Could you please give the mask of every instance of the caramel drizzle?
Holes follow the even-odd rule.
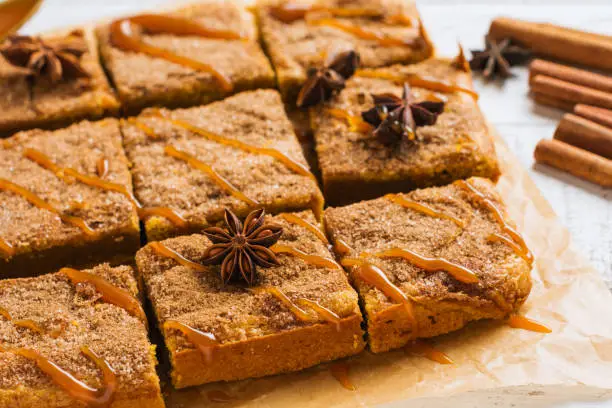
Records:
[[[405,307],[409,319],[413,324],[416,333],[417,323],[411,301],[402,290],[392,283],[380,268],[363,259],[353,258],[344,258],[340,263],[346,267],[357,267],[356,272],[359,278],[368,284],[378,289],[389,298]]]
[[[448,83],[439,79],[428,77],[424,77],[417,74],[397,75],[376,71],[360,69],[356,71],[355,76],[370,78],[378,78],[387,80],[401,84],[405,82],[414,87],[422,88],[437,92],[448,93],[460,92],[468,94],[476,100],[478,99],[478,94],[471,89],[464,87]]]
[[[346,111],[338,108],[328,108],[327,111],[332,116],[338,119],[342,119],[346,121],[349,126],[349,131],[357,132],[362,133],[367,133],[372,130],[372,126],[368,123],[363,120],[360,116],[353,115]]]
[[[504,236],[497,233],[493,233],[487,237],[487,241],[492,242],[502,242],[508,246],[519,256],[523,259],[530,264],[533,262],[533,258],[529,252],[525,252],[522,247],[509,238]]]
[[[345,241],[339,238],[335,240],[334,245],[334,249],[339,255],[344,256],[350,254],[353,250]]]
[[[67,183],[71,182],[71,177],[80,182],[89,186],[119,193],[125,196],[136,209],[140,219],[144,219],[150,216],[155,215],[163,217],[167,219],[175,225],[181,228],[186,228],[188,224],[186,220],[172,209],[165,207],[153,207],[143,208],[142,204],[136,199],[132,193],[126,186],[104,180],[98,177],[82,174],[71,168],[62,168],[51,161],[49,157],[45,155],[41,152],[33,149],[26,149],[23,156],[33,161],[42,167],[54,173],[55,176]]]
[[[278,160],[290,170],[300,175],[308,177],[315,181],[315,177],[306,166],[297,162],[278,150],[273,148],[268,148],[253,146],[235,139],[231,139],[208,131],[181,120],[177,120],[166,117],[159,111],[148,112],[152,116],[165,120],[174,125],[185,129],[217,143],[239,149],[250,153],[270,156]]]
[[[45,330],[40,327],[37,323],[32,320],[28,319],[18,320],[14,320],[9,312],[5,308],[0,307],[0,316],[3,316],[7,320],[11,322],[15,326],[27,329],[41,335],[45,334]]]
[[[16,251],[14,247],[7,241],[0,237],[0,253],[2,253],[6,258],[10,258],[15,255]]]
[[[108,175],[109,171],[109,161],[106,157],[101,157],[96,163],[96,167],[97,173],[99,178],[103,179],[104,178]]]
[[[285,23],[291,23],[305,18],[308,13],[315,12],[325,12],[337,17],[367,17],[371,18],[380,16],[380,12],[372,9],[358,8],[325,7],[325,6],[318,4],[313,4],[309,5],[303,4],[298,4],[286,3],[279,6],[273,7],[270,8],[270,14],[276,19]]]
[[[134,26],[139,26],[149,33],[156,34],[171,34],[179,36],[196,36],[200,37],[230,40],[237,40],[242,39],[241,34],[226,30],[214,30],[206,27],[190,19],[171,16],[148,14],[141,15],[117,20],[111,23],[110,29],[111,35],[111,41],[114,46],[125,51],[143,53],[152,57],[161,59],[199,71],[207,72],[212,75],[224,91],[232,91],[233,85],[229,78],[211,65],[194,59],[178,55],[167,50],[145,43]]]
[[[311,232],[326,245],[329,245],[329,242],[327,238],[321,228],[294,214],[288,213],[282,213],[280,217],[291,223],[305,228]]]
[[[186,324],[173,320],[169,320],[164,323],[164,330],[172,329],[180,331],[185,336],[187,340],[195,346],[205,358],[207,362],[211,362],[213,355],[213,351],[220,345],[213,333],[204,332],[194,328]]]
[[[280,244],[276,244],[269,248],[276,254],[285,254],[293,256],[302,260],[309,264],[316,266],[333,269],[342,269],[333,259],[326,257],[315,255],[308,254],[296,248],[289,246]]]
[[[408,249],[392,248],[393,249],[385,250],[371,255],[381,258],[401,258],[406,260],[410,263],[428,272],[442,271],[449,274],[459,281],[465,283],[475,283],[479,281],[477,275],[472,271],[458,264],[452,262],[443,258],[431,258],[420,255]]]
[[[90,360],[95,364],[102,373],[104,386],[100,389],[93,388],[82,382],[50,360],[33,350],[24,348],[13,350],[14,353],[23,357],[36,363],[40,370],[49,376],[51,380],[75,399],[89,405],[100,407],[108,407],[112,402],[118,385],[116,375],[109,363],[87,347],[83,346],[80,351]]]
[[[251,289],[254,293],[265,293],[269,294],[274,297],[278,300],[293,313],[298,320],[305,322],[309,322],[313,321],[312,316],[296,304],[282,291],[275,287],[269,286],[259,287]]]
[[[459,187],[470,192],[476,196],[493,215],[496,221],[500,226],[503,232],[510,236],[512,240],[515,244],[511,248],[516,251],[518,250],[517,255],[526,260],[529,264],[533,263],[534,259],[525,242],[521,235],[513,228],[508,224],[500,209],[496,205],[494,202],[470,183],[463,180],[455,182]],[[507,240],[499,239],[504,242],[508,242]],[[492,238],[495,240],[500,238]]]
[[[297,299],[297,303],[301,304],[313,310],[324,320],[330,323],[335,324],[338,330],[340,330],[341,319],[339,315],[315,301],[304,298]]]
[[[520,329],[526,330],[534,332],[543,333],[547,334],[553,331],[548,327],[524,316],[518,315],[511,315],[508,320],[507,323],[510,327]]]
[[[104,279],[96,275],[86,272],[70,268],[62,268],[59,272],[67,276],[74,285],[88,283],[93,285],[104,301],[124,309],[131,315],[136,317],[146,323],[147,321],[146,316],[138,300],[128,292],[113,285]]]
[[[355,391],[356,387],[352,383],[349,376],[349,372],[350,366],[345,362],[335,362],[330,364],[329,368],[330,372],[335,379],[346,389],[351,391]]]
[[[151,138],[152,139],[157,139],[161,138],[159,136],[154,129],[148,126],[135,118],[131,117],[124,120],[126,122],[136,127],[147,135],[147,137]]]
[[[389,36],[378,33],[353,24],[348,24],[333,18],[321,18],[319,19],[309,20],[308,24],[319,26],[326,26],[338,29],[361,39],[377,42],[380,46],[386,47],[401,46],[413,46],[417,44],[419,37],[417,36],[407,39],[403,39]]]
[[[60,210],[56,208],[35,194],[24,188],[7,180],[0,178],[0,190],[9,191],[21,196],[33,205],[37,207],[48,211],[56,215],[64,222],[79,228],[89,237],[93,237],[97,235],[96,231],[89,227],[85,221],[81,218],[63,214]]]
[[[185,152],[179,150],[172,146],[166,146],[164,150],[166,154],[173,157],[186,162],[192,167],[205,173],[223,190],[238,199],[245,202],[250,206],[256,207],[261,205],[259,202],[248,197],[240,191],[232,184],[217,172],[209,165],[199,160],[193,156]]]
[[[405,208],[411,209],[429,216],[438,218],[447,219],[451,221],[461,228],[465,227],[465,223],[461,220],[455,217],[436,210],[426,205],[410,200],[403,196],[398,194],[389,194],[384,197],[395,203],[400,205]]]
[[[152,242],[148,245],[159,255],[172,259],[181,265],[189,268],[194,270],[198,272],[205,272],[207,268],[202,265],[187,259],[182,255],[175,251],[169,248],[160,242]]]
[[[445,365],[449,365],[454,364],[454,361],[448,356],[444,353],[438,350],[429,343],[421,340],[417,340],[405,346],[405,351],[409,353],[414,354],[420,355],[432,361]]]

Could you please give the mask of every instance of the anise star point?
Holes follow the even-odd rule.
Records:
[[[267,268],[280,264],[274,253],[268,248],[278,241],[283,231],[281,226],[265,222],[265,211],[261,208],[250,213],[243,222],[230,210],[225,209],[225,220],[226,228],[212,227],[206,229],[202,232],[213,244],[205,252],[202,263],[206,265],[221,265],[220,271],[222,280],[226,284],[233,279],[242,278],[250,287],[256,280],[256,266]]]

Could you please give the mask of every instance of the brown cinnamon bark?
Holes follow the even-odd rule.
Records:
[[[534,53],[586,66],[607,70],[612,70],[612,37],[576,30],[547,23],[536,23],[501,17],[492,21],[489,34],[492,38],[498,41],[506,38],[510,38],[531,49]]]
[[[583,117],[599,124],[607,127],[612,128],[612,110],[597,107],[588,105],[578,104],[574,106],[573,110],[576,115]]]
[[[537,75],[532,79],[531,88],[532,91],[575,104],[579,103],[592,105],[612,109],[612,94],[595,89],[575,84],[550,77],[541,75]]]
[[[546,95],[539,93],[535,92],[531,94],[533,99],[536,103],[543,105],[555,108],[566,111],[573,111],[575,104],[571,102],[566,101]]]
[[[595,73],[585,70],[563,65],[541,59],[537,59],[532,61],[529,67],[530,83],[536,75],[542,75],[555,78],[576,84],[607,92],[612,92],[612,77]]]
[[[545,139],[540,141],[536,147],[534,154],[536,162],[546,164],[559,169],[570,173],[576,176],[600,185],[604,187],[612,187],[612,160],[608,159],[587,151],[557,140],[549,140]]]
[[[571,114],[565,114],[559,124],[554,135],[554,139],[559,140],[577,147],[579,147],[607,158],[612,158],[612,129],[606,127],[584,118]]]

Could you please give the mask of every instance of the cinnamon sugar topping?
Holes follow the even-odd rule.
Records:
[[[434,209],[424,204],[419,203],[415,201],[410,200],[404,196],[399,194],[389,194],[384,197],[391,201],[402,206],[433,217],[447,219],[451,221],[461,228],[465,226],[464,222],[457,218],[441,212]]]
[[[156,253],[160,255],[174,260],[181,265],[188,267],[199,272],[204,272],[207,270],[205,266],[189,260],[182,255],[175,251],[169,248],[160,242],[152,242],[148,244]]]

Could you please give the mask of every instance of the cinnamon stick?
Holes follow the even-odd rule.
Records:
[[[575,84],[550,77],[541,75],[536,75],[533,79],[531,85],[531,91],[576,104],[578,103],[587,104],[612,109],[612,94],[595,89]]]
[[[578,104],[574,106],[573,110],[576,115],[583,117],[599,124],[607,127],[612,128],[612,110],[597,107],[588,105]]]
[[[554,139],[559,140],[607,158],[612,158],[612,129],[606,127],[584,118],[571,114],[565,114],[559,124],[554,135]]]
[[[499,41],[505,38],[510,38],[531,49],[534,53],[577,64],[607,70],[612,70],[612,37],[568,28],[546,23],[536,23],[501,17],[492,21],[489,34],[492,38]]]
[[[600,185],[604,187],[612,187],[612,160],[599,156],[595,154],[557,140],[551,140],[543,139],[537,145],[534,154],[536,162],[546,164],[570,173],[576,176]]]
[[[540,59],[536,59],[531,62],[529,67],[530,83],[536,75],[542,75],[555,78],[576,84],[607,92],[612,92],[612,77],[591,72],[591,71],[580,69]]]
[[[546,95],[539,93],[535,92],[531,95],[534,101],[539,104],[548,106],[566,111],[573,111],[575,104],[571,102],[566,101]]]

